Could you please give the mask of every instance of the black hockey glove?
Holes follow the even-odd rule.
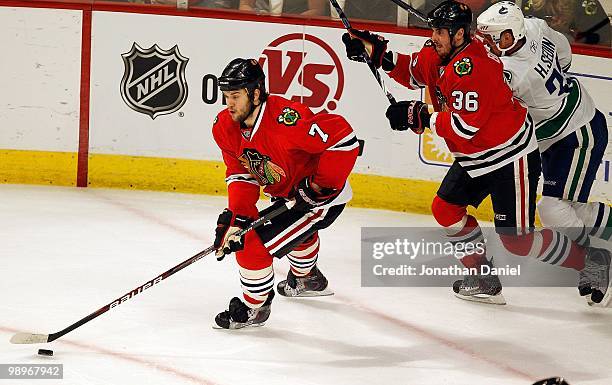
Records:
[[[389,106],[386,112],[386,116],[388,119],[393,130],[403,131],[410,129],[417,134],[422,134],[425,128],[430,127],[430,115],[427,104],[420,101],[402,101]]]
[[[364,62],[362,55],[365,51],[369,56],[371,61],[377,68],[381,67],[384,55],[386,51],[388,41],[381,36],[367,31],[361,31],[351,28],[349,32],[343,33],[342,40],[345,45],[347,56],[350,60]]]
[[[251,219],[243,216],[235,215],[230,209],[226,209],[218,216],[217,226],[215,230],[215,237],[214,246],[216,250],[215,254],[219,262],[224,259],[225,255],[244,249],[244,237],[237,236],[236,233],[247,227],[251,221]]]
[[[322,188],[314,189],[309,176],[300,181],[295,189],[295,204],[292,208],[293,210],[302,211],[308,211],[316,208],[328,203],[336,197],[341,191],[341,190],[330,188]]]

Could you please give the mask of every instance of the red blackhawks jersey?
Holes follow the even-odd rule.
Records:
[[[226,168],[226,180],[228,187],[229,207],[234,213],[254,218],[258,215],[256,204],[262,186],[265,194],[274,197],[291,198],[295,187],[304,177],[312,177],[312,181],[322,187],[341,189],[342,193],[328,205],[334,205],[348,202],[353,194],[347,179],[355,163],[358,153],[359,143],[351,127],[345,119],[340,116],[332,114],[314,114],[305,105],[277,96],[270,95],[262,105],[253,127],[246,128],[233,121],[227,109],[218,114],[212,129],[214,138],[221,151]]]
[[[534,126],[527,114],[527,110],[513,96],[503,77],[502,63],[497,57],[487,51],[481,42],[474,40],[468,44],[447,63],[443,63],[429,40],[420,51],[410,55],[394,54],[396,66],[388,75],[409,88],[417,88],[428,86],[431,98],[436,112],[432,114],[430,126],[433,133],[443,138],[456,161],[473,177],[485,174],[501,167],[537,149]]]

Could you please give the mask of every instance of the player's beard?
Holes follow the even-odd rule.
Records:
[[[243,109],[237,110],[236,109],[234,113],[230,113],[233,121],[241,123],[245,121],[249,116],[253,110],[252,105],[253,103],[250,99],[246,105],[245,105]]]
[[[436,52],[443,62],[445,62],[449,58],[451,53],[453,50],[452,44],[451,46],[445,46],[439,45],[434,43],[434,48]]]

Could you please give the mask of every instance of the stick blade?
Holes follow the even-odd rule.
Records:
[[[507,304],[504,296],[500,293],[496,295],[469,295],[469,296],[458,294],[460,293],[454,293],[456,297],[464,300],[482,303],[488,304],[499,305],[505,305]]]
[[[9,341],[14,344],[27,344],[48,343],[49,334],[43,334],[21,333],[16,333]]]

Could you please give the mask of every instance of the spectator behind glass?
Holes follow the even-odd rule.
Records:
[[[188,0],[188,4],[190,7],[193,6],[212,8],[237,9],[239,0]],[[177,5],[177,0],[128,0],[129,2],[151,4]]]
[[[564,34],[571,41],[579,43],[594,44],[611,47],[612,37],[612,32],[609,19],[601,4],[596,0],[529,0],[523,4],[523,10],[524,14],[545,19],[550,27]]]
[[[236,9],[238,9],[239,4],[239,0],[202,0],[197,3],[198,6],[210,8]]]
[[[472,30],[474,30],[476,26],[476,19],[478,15],[492,4],[498,2],[494,0],[457,0],[469,6],[473,13]],[[414,7],[421,12],[426,15],[444,0],[413,0],[412,2]],[[425,28],[429,28],[426,22],[413,18],[411,20],[411,25]]]
[[[307,16],[329,16],[329,5],[328,0],[246,0],[240,0],[239,10],[277,14],[281,13],[296,14]]]
[[[597,44],[608,47],[612,47],[612,29],[609,18],[598,0],[523,0],[522,9],[525,16],[533,16],[546,20],[550,27],[562,33],[572,42],[591,44]],[[473,10],[474,18],[473,27],[477,17],[485,8],[499,1],[493,0],[461,0]],[[439,1],[424,0],[423,4],[418,4],[419,0],[413,0],[413,6],[424,13],[430,12]],[[426,27],[425,23],[418,21],[410,23],[415,26]],[[517,5],[522,2],[516,1]]]
[[[344,5],[344,11],[348,18],[381,21],[396,24],[398,12],[395,4],[389,0],[345,0]]]

